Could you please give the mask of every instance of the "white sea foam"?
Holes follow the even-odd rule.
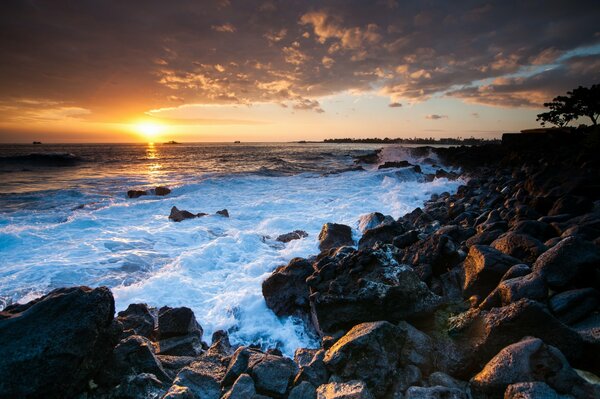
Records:
[[[123,310],[130,303],[144,302],[154,306],[187,306],[193,309],[209,341],[211,333],[218,329],[229,329],[233,343],[277,345],[289,355],[298,347],[315,345],[301,322],[288,318],[278,318],[266,307],[260,285],[274,268],[297,256],[304,257],[318,253],[317,235],[325,222],[345,223],[356,229],[360,214],[378,211],[396,218],[422,204],[431,194],[455,190],[461,182],[437,179],[429,183],[418,182],[416,174],[408,169],[378,171],[358,171],[324,176],[313,174],[274,177],[253,175],[215,177],[178,187],[167,197],[150,196],[133,199],[104,194],[82,194],[76,199],[92,205],[73,210],[63,205],[75,194],[62,191],[48,193],[44,201],[51,209],[36,211],[20,211],[0,215],[0,244],[2,251],[0,274],[0,292],[3,296],[24,302],[53,288],[68,285],[106,285],[113,289],[118,310]],[[167,219],[171,206],[195,212],[208,212],[211,216],[175,223]],[[310,236],[284,245],[268,238],[298,229],[305,230]],[[212,215],[223,207],[229,210],[230,218]]]

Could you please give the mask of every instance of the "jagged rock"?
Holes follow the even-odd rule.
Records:
[[[154,331],[155,323],[154,317],[148,308],[146,304],[130,304],[126,310],[118,313],[118,319],[123,325],[124,331],[131,330],[132,335],[140,335],[152,339]]]
[[[128,198],[138,198],[141,196],[147,195],[148,194],[147,191],[143,190],[129,190],[127,193]]]
[[[387,161],[380,165],[378,167],[379,170],[383,169],[392,168],[402,168],[406,167],[413,166],[411,163],[405,160],[401,160],[403,161]]]
[[[460,258],[455,245],[448,235],[441,234],[434,234],[423,240],[416,243],[405,249],[404,255],[401,262],[411,265],[422,281],[427,281],[433,276],[438,276],[454,267],[459,262]]]
[[[268,307],[276,314],[280,316],[292,315],[296,313],[307,313],[309,310],[309,291],[306,280],[314,271],[311,263],[305,259],[301,258],[294,258],[285,266],[278,267],[262,284],[262,292]]]
[[[171,193],[171,189],[167,188],[169,187],[161,186],[157,186],[154,190],[154,194],[158,196],[165,196]]]
[[[433,367],[433,352],[434,354],[433,344],[431,338],[426,334],[417,329],[408,323],[400,321],[397,326],[405,337],[405,342],[402,348],[400,363],[403,365],[415,365],[425,374],[429,374],[429,373]]]
[[[71,397],[86,389],[89,381],[103,365],[112,352],[121,332],[114,320],[114,300],[109,288],[74,287],[57,289],[42,297],[22,305],[18,304],[7,306],[0,314],[0,393],[0,397],[43,397],[48,398]]]
[[[150,398],[160,398],[166,393],[168,385],[166,386],[152,374],[148,373],[140,373],[142,374],[130,375],[124,378],[118,386],[101,396],[103,398],[127,399]]]
[[[322,265],[307,281],[311,289],[310,303],[313,322],[317,330],[323,333],[349,328],[359,323],[367,321],[385,320],[396,322],[424,316],[432,313],[441,302],[441,298],[432,293],[409,266],[398,264],[389,252],[379,250],[375,251],[354,251],[340,260],[335,260]]]
[[[230,217],[229,213],[227,209],[222,209],[224,210],[217,211],[216,214],[221,216],[229,218]]]
[[[560,288],[575,282],[588,280],[592,275],[592,280],[594,271],[597,270],[600,263],[600,249],[593,244],[576,237],[567,237],[550,249],[539,256],[533,266],[533,271],[541,274],[546,280],[549,286],[553,288]]]
[[[359,380],[353,380],[345,382],[333,382],[319,386],[317,389],[317,399],[374,399],[373,395],[372,395],[364,382]]]
[[[567,291],[554,295],[549,302],[549,308],[557,318],[566,324],[571,324],[583,318],[595,309],[596,309],[600,303],[600,293],[593,288],[585,288],[581,289]]]
[[[304,381],[294,387],[290,392],[287,399],[316,399],[316,389],[310,382]]]
[[[192,363],[196,358],[191,356],[182,356],[160,355],[156,355],[166,373],[173,379],[180,370],[184,367]]]
[[[403,347],[405,340],[405,334],[396,326],[386,321],[363,323],[355,326],[345,335],[341,338],[326,352],[324,362],[330,371],[346,380],[360,378],[364,381],[375,396],[380,396],[387,390],[400,360],[399,350]]]
[[[272,396],[280,397],[285,394],[293,378],[297,371],[297,366],[291,359],[280,356],[275,356],[266,354],[251,367],[251,374],[255,382],[256,390],[260,393]]]
[[[409,388],[406,392],[405,399],[469,399],[465,391],[457,388],[450,388],[441,386],[425,387],[414,386]]]
[[[222,382],[224,386],[230,386],[242,373],[246,373],[250,368],[265,355],[259,350],[242,346],[236,349],[230,360]]]
[[[237,379],[229,391],[225,393],[222,399],[243,399],[252,398],[256,392],[253,379],[247,374],[241,374]]]
[[[547,286],[544,279],[538,274],[531,273],[527,275],[503,280],[498,285],[479,306],[482,309],[489,309],[493,307],[505,306],[524,298],[540,301],[545,301],[548,294]]]
[[[573,396],[569,395],[560,395],[548,385],[542,382],[523,382],[514,384],[508,386],[504,394],[504,399],[573,399]]]
[[[511,232],[507,232],[492,242],[491,247],[492,247],[508,255],[521,260],[526,263],[533,264],[535,261],[546,249],[545,245],[538,240],[525,234]]]
[[[169,219],[174,221],[175,222],[180,222],[186,219],[190,219],[199,217],[204,216],[207,214],[203,213],[194,214],[186,210],[179,210],[177,207],[173,206],[170,212]]]
[[[307,237],[308,237],[308,233],[302,230],[295,230],[292,232],[280,235],[276,238],[276,241],[287,243],[293,240],[301,239]]]
[[[521,263],[520,261],[488,246],[474,245],[470,249],[467,257],[464,262],[465,281],[463,287],[463,293],[465,297],[469,297],[473,295],[477,295],[484,298],[496,287],[502,277],[513,265]]]
[[[314,386],[319,386],[327,382],[329,375],[324,360],[326,350],[320,349],[315,354],[308,364],[302,364],[297,374],[294,379],[294,384],[297,385],[301,382],[305,381],[309,382]]]
[[[221,395],[221,382],[225,374],[226,369],[223,363],[223,359],[219,356],[203,354],[199,359],[180,371],[172,384],[176,385],[188,387],[197,398],[208,399],[219,399]]]
[[[162,399],[197,399],[193,393],[188,387],[184,387],[176,385],[172,385]]]
[[[403,224],[396,222],[391,222],[389,223],[383,224],[365,231],[359,241],[358,245],[359,249],[365,249],[374,247],[377,244],[381,245],[384,244],[391,244],[396,236],[402,235],[405,231]]]
[[[545,344],[541,339],[528,337],[503,349],[486,364],[482,371],[473,377],[470,382],[471,391],[475,398],[497,395],[501,396],[509,385],[521,382],[532,382],[537,381],[544,382],[560,393],[572,393],[577,397],[592,397],[593,389],[571,367],[564,356],[557,348]]]
[[[202,350],[201,341],[203,333],[202,327],[198,324],[191,309],[186,307],[174,308],[164,307],[159,310],[157,334],[159,339],[159,353],[163,355],[194,356],[198,355]]]
[[[384,215],[378,212],[375,212],[359,216],[358,226],[358,230],[362,233],[364,233],[368,230],[379,226],[383,224],[394,223],[394,219],[388,215]]]
[[[396,247],[401,249],[409,246],[415,243],[419,240],[419,230],[411,230],[398,236],[394,237],[392,244]]]
[[[294,360],[299,367],[305,366],[311,363],[315,355],[319,350],[315,349],[300,348],[295,351],[294,356]]]
[[[319,243],[319,251],[325,251],[333,248],[337,248],[345,246],[351,246],[355,244],[352,238],[352,231],[350,227],[345,225],[333,223],[324,224],[318,237]]]

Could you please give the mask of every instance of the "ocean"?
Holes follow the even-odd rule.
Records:
[[[153,306],[187,306],[193,309],[208,341],[212,332],[221,329],[229,331],[232,343],[279,347],[285,354],[292,354],[296,348],[316,346],[315,338],[301,321],[293,318],[278,318],[265,306],[260,284],[277,267],[296,257],[306,257],[318,253],[318,233],[325,222],[343,223],[353,227],[356,240],[361,236],[357,228],[360,215],[377,211],[397,218],[423,204],[433,193],[452,192],[463,182],[438,179],[428,182],[411,168],[377,169],[377,164],[363,166],[365,170],[355,170],[355,158],[383,147],[379,161],[407,160],[420,165],[424,173],[434,172],[436,159],[429,154],[417,156],[408,148],[390,145],[305,143],[209,144],[0,145],[0,309],[11,303],[28,301],[58,287],[80,285],[111,287],[115,297],[117,310],[123,310],[131,303],[143,302]],[[126,190],[151,188],[168,185],[173,192],[165,197],[149,195],[134,199],[127,198]],[[204,212],[210,216],[175,223],[167,219],[172,205],[195,213]],[[277,235],[303,229],[309,237],[284,244],[275,240]],[[220,209],[229,210],[230,218],[214,215]]]

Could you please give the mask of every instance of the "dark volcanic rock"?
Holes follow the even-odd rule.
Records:
[[[133,335],[140,335],[148,338],[152,338],[154,333],[155,321],[154,317],[148,308],[146,304],[130,304],[126,310],[118,313],[117,319],[123,324],[123,328],[126,333],[129,329]]]
[[[483,299],[495,288],[502,277],[513,265],[521,263],[519,260],[504,254],[496,249],[487,246],[473,245],[470,249],[467,257],[464,262],[465,281],[463,287],[463,293],[466,298],[476,294]]]
[[[411,230],[398,236],[394,237],[392,244],[396,247],[402,249],[407,247],[419,241],[419,230]]]
[[[172,384],[187,387],[194,394],[196,398],[209,399],[219,399],[221,396],[221,381],[225,374],[226,369],[223,363],[223,359],[221,356],[205,353],[194,362],[180,371]]]
[[[457,248],[449,236],[442,234],[434,234],[423,240],[416,243],[405,249],[404,255],[401,262],[411,265],[420,278],[425,281],[429,280],[433,276],[438,276],[454,267],[459,262],[460,258],[457,252]]]
[[[600,303],[600,293],[593,288],[585,288],[581,289],[567,291],[554,295],[549,302],[549,308],[557,318],[566,324],[571,324],[583,318],[595,309],[597,308]]]
[[[474,245],[489,245],[500,236],[504,233],[503,230],[489,230],[478,233],[471,237],[467,239],[465,243],[468,248]]]
[[[313,322],[319,332],[334,332],[340,329],[349,328],[361,322],[383,320],[394,322],[416,318],[431,314],[440,303],[441,298],[431,292],[426,285],[409,266],[398,264],[389,252],[379,250],[375,251],[355,251],[338,261],[332,261],[321,266],[307,281],[311,289],[310,299]]]
[[[545,344],[541,339],[528,337],[517,343],[510,345],[503,349],[487,363],[483,370],[471,379],[470,384],[474,398],[493,396],[501,396],[509,385],[522,382],[543,382],[547,384],[559,393],[570,393],[579,398],[594,397],[594,388],[579,376],[571,367],[561,352],[557,348]],[[600,394],[600,386],[596,392]]]
[[[529,235],[543,242],[547,241],[549,239],[557,236],[557,232],[550,224],[542,222],[535,220],[523,220],[514,225],[510,230],[516,233]]]
[[[170,212],[169,219],[174,220],[172,221],[178,222],[182,221],[186,219],[190,219],[199,217],[207,215],[203,213],[195,214],[194,214],[186,210],[179,210],[177,207],[173,206]]]
[[[114,299],[109,289],[104,287],[93,289],[86,287],[59,288],[46,295],[23,305],[10,305],[0,315],[0,397],[13,398],[39,397],[52,398],[72,397],[88,387],[88,382],[102,366],[111,353],[120,333],[113,320],[114,312]]]
[[[525,234],[523,234],[512,232],[507,232],[491,243],[491,247],[492,247],[506,254],[529,264],[533,264],[535,261],[546,249],[545,245],[537,239]]]
[[[324,384],[317,388],[317,399],[375,399],[364,382],[359,380],[351,380],[346,382],[331,382],[327,384]]]
[[[256,390],[260,393],[271,396],[280,397],[285,394],[292,380],[298,369],[295,363],[291,359],[284,357],[265,354],[259,361],[252,365],[250,373],[254,379]]]
[[[538,274],[531,273],[527,275],[502,280],[494,291],[478,306],[482,309],[489,309],[493,307],[505,306],[524,298],[545,302],[548,294],[547,286],[545,280]]]
[[[384,163],[378,166],[378,170],[389,168],[402,168],[412,166],[412,164],[405,160],[401,160],[403,161],[387,161]]]
[[[379,226],[382,224],[394,223],[394,219],[388,215],[384,215],[378,212],[371,213],[360,216],[359,220],[358,229],[361,233],[363,233],[368,230]]]
[[[414,386],[409,388],[406,392],[405,399],[469,399],[465,391],[457,388],[450,388],[441,386],[425,387]]]
[[[391,244],[396,236],[402,235],[405,231],[404,227],[401,223],[393,222],[392,223],[384,224],[365,231],[358,244],[359,249],[373,248],[377,243],[382,244]]]
[[[154,194],[158,196],[165,196],[171,193],[171,189],[170,189],[167,187],[161,186],[157,186],[154,190]]]
[[[221,216],[229,218],[229,213],[227,209],[222,209],[224,210],[217,211],[216,214]]]
[[[203,333],[202,327],[198,324],[191,309],[185,307],[175,308],[164,307],[159,310],[158,321],[157,335],[159,339],[159,350],[161,355],[192,356],[196,356],[201,352],[202,348],[201,340]]]
[[[352,231],[350,227],[345,225],[333,223],[326,223],[322,228],[318,238],[319,240],[319,250],[324,251],[335,248],[354,245],[354,242],[352,238]]]
[[[288,399],[316,399],[316,389],[310,382],[304,381],[294,387],[290,392]]]
[[[293,240],[301,239],[307,237],[308,237],[308,233],[302,230],[295,230],[295,231],[288,233],[280,235],[276,238],[276,241],[279,241],[285,243],[289,242]]]
[[[278,267],[262,284],[262,292],[268,307],[274,311],[278,316],[292,315],[298,312],[303,313],[308,313],[309,309],[309,291],[306,280],[314,271],[310,262],[302,258],[294,258],[285,266]]]
[[[547,251],[540,255],[533,266],[533,271],[541,274],[547,281],[549,286],[553,288],[560,288],[577,281],[594,281],[589,279],[600,264],[600,249],[593,244],[576,237],[567,237]]]
[[[569,395],[560,395],[558,393],[545,383],[541,382],[521,382],[508,386],[504,394],[504,399],[570,399],[573,397]]]
[[[147,195],[148,194],[147,191],[143,190],[129,190],[127,193],[128,198],[138,198],[141,196]]]
[[[404,345],[404,335],[398,327],[386,321],[363,323],[354,327],[334,344],[326,353],[324,361],[331,372],[346,380],[356,379],[360,378],[376,396],[381,396],[389,386],[400,359],[399,349]]]

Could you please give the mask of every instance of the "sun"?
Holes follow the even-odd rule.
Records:
[[[165,129],[162,125],[150,122],[141,122],[134,125],[134,130],[141,135],[150,140],[154,139]]]

